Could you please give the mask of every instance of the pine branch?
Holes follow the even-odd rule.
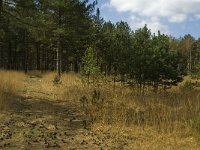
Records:
[[[41,27],[37,26],[36,26],[27,22],[24,21],[18,17],[9,12],[4,10],[3,13],[4,13],[8,15],[21,23],[27,25],[31,27],[33,27],[39,30],[41,30],[43,30],[39,28]]]

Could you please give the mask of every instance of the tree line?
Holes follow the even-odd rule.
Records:
[[[97,0],[90,4],[88,0],[0,0],[0,68],[11,70],[22,70],[26,72],[30,70],[39,70],[43,71],[52,70],[57,70],[59,77],[62,72],[74,71],[79,72],[85,68],[83,58],[86,57],[85,54],[94,55],[95,63],[100,73],[106,76],[111,75],[123,79],[127,79],[127,82],[136,81],[140,89],[145,88],[146,85],[151,85],[156,89],[161,85],[167,86],[174,85],[181,81],[183,76],[194,71],[200,60],[200,39],[196,39],[189,34],[180,38],[176,38],[163,34],[158,31],[156,34],[151,32],[147,24],[142,28],[132,31],[127,22],[120,21],[115,24],[109,21],[105,21],[100,14],[100,10],[96,8]],[[89,52],[86,51],[89,47]]]

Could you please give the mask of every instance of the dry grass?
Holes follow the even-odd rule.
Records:
[[[196,150],[200,149],[198,142],[200,127],[200,117],[199,113],[200,101],[200,92],[198,88],[187,89],[188,85],[182,91],[180,87],[185,85],[183,82],[180,86],[167,92],[155,93],[148,92],[144,95],[138,95],[133,88],[125,87],[117,83],[115,89],[111,83],[103,81],[97,86],[92,84],[90,86],[83,84],[83,83],[79,75],[74,73],[63,74],[61,78],[61,83],[55,84],[53,81],[55,77],[56,73],[48,72],[50,73],[40,74],[43,79],[37,78],[39,84],[37,89],[43,94],[36,93],[39,99],[46,93],[44,99],[49,98],[54,101],[57,100],[61,100],[66,102],[73,107],[80,110],[86,117],[92,121],[92,131],[98,139],[102,140],[107,139],[106,143],[112,147],[116,145],[118,148],[121,144],[124,149],[141,149],[145,150],[152,149],[158,149],[169,150],[171,149]],[[15,100],[16,96],[24,89],[24,81],[26,77],[23,73],[11,71],[0,71],[0,109],[7,109],[10,103],[10,100]],[[94,136],[88,136],[82,138],[94,138]],[[35,76],[35,71],[28,76]],[[190,78],[185,79],[190,81]]]
[[[51,93],[49,94],[53,95],[53,100],[71,100],[75,98],[75,99],[79,98],[77,99],[81,98],[76,96],[78,95],[79,96],[82,94],[78,92],[80,89],[84,89],[84,85],[82,84],[81,80],[77,74],[73,73],[63,74],[61,77],[61,83],[56,84],[53,82],[56,75],[56,73],[54,72],[49,72],[42,75],[42,89],[47,92],[45,93]]]
[[[89,86],[82,84],[81,80],[77,74],[71,73],[67,74],[63,74],[61,79],[62,83],[58,85],[54,85],[53,80],[55,76],[55,73],[48,73],[43,76],[43,88],[45,89],[54,95],[56,99],[64,100],[75,103],[82,107],[83,111],[88,115],[93,122],[99,122],[109,124],[114,124],[119,123],[127,125],[153,126],[157,126],[159,130],[164,130],[168,129],[172,130],[178,125],[183,127],[188,125],[197,115],[197,111],[199,110],[200,99],[200,95],[198,90],[193,90],[189,92],[179,92],[173,91],[162,93],[155,94],[150,92],[143,96],[137,95],[133,89],[127,87],[119,86],[114,89],[112,85],[103,83],[98,87],[91,85]]]
[[[43,88],[54,94],[56,99],[63,100],[77,105],[93,123],[94,129],[102,124],[104,129],[109,126],[112,126],[111,132],[115,132],[112,130],[122,131],[127,132],[128,136],[132,134],[137,137],[134,137],[136,141],[129,145],[126,149],[199,149],[196,139],[193,133],[192,125],[194,121],[198,116],[198,112],[200,105],[200,93],[198,89],[193,89],[186,92],[180,91],[179,87],[174,90],[169,90],[168,92],[154,93],[149,92],[142,96],[137,94],[132,88],[117,85],[114,89],[112,84],[103,82],[98,86],[89,85],[91,86],[84,85],[78,75],[73,73],[62,75],[62,83],[57,85],[52,82],[55,76],[55,73],[49,73],[43,76]],[[120,132],[120,134],[125,135]],[[119,126],[119,129],[116,127]]]
[[[9,104],[10,100],[12,99],[14,95],[17,95],[23,90],[25,77],[24,73],[12,71],[0,71],[0,107],[1,109],[6,108]]]
[[[33,71],[28,71],[27,74],[28,76],[33,77],[40,77],[38,78],[42,77],[42,72],[37,70],[31,70]]]
[[[171,132],[158,132],[156,128],[154,127],[149,127],[143,128],[139,126],[135,126],[129,127],[114,125],[116,126],[107,125],[95,124],[93,127],[94,132],[98,135],[97,136],[108,140],[107,143],[114,143],[117,145],[122,145],[123,149],[130,150],[183,150],[199,150],[199,146],[195,138],[191,135],[190,130],[191,129],[185,129],[184,131],[178,130]],[[108,135],[109,136],[111,137],[107,139]],[[116,143],[114,142],[117,141]]]

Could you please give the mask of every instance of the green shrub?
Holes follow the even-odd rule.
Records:
[[[199,63],[195,65],[194,70],[194,72],[193,73],[196,78],[200,78],[200,61]]]

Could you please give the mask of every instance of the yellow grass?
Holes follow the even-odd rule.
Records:
[[[79,97],[81,93],[79,93],[80,88],[81,89],[84,89],[84,85],[82,84],[81,80],[78,75],[74,73],[70,73],[64,74],[61,76],[61,83],[56,84],[53,82],[55,77],[56,77],[56,73],[54,72],[49,72],[42,75],[42,87],[43,91],[46,91],[46,93],[51,93],[49,94],[53,95],[53,100],[72,100],[72,102],[74,98],[77,99],[81,98]],[[77,96],[78,94],[78,98]]]
[[[11,98],[15,95],[17,95],[23,90],[25,77],[24,73],[12,71],[0,71],[0,108],[6,107],[6,105],[9,105],[9,102]]]
[[[110,143],[113,143],[115,139],[121,140],[128,144],[123,148],[127,149],[142,149],[146,150],[151,149],[155,150],[160,149],[167,150],[173,149],[198,150],[199,148],[198,142],[199,130],[194,129],[193,126],[195,120],[200,117],[198,113],[200,105],[200,93],[199,89],[193,89],[185,92],[181,91],[179,86],[174,90],[170,90],[166,92],[161,92],[156,94],[148,91],[145,95],[138,95],[134,88],[125,87],[119,84],[114,88],[112,84],[102,81],[98,86],[93,84],[89,85],[83,84],[82,80],[78,74],[72,73],[63,74],[60,83],[56,84],[53,81],[57,73],[50,72],[42,75],[41,84],[41,91],[46,93],[53,100],[61,100],[71,104],[71,106],[81,111],[92,123],[92,129],[97,135],[95,136],[108,136],[108,132],[111,136]],[[22,73],[0,71],[0,93],[4,99],[0,101],[5,103],[5,102],[8,97],[5,97],[6,93],[9,95],[17,95],[19,91],[23,89],[23,81],[26,76]],[[182,82],[181,86],[185,84]],[[199,123],[199,129],[200,127],[200,121]]]
[[[133,89],[127,87],[117,86],[114,90],[113,85],[104,82],[99,86],[94,86],[92,85],[88,86],[83,84],[80,79],[79,75],[72,73],[62,75],[60,84],[56,85],[52,82],[56,74],[54,73],[48,73],[43,76],[43,88],[55,95],[55,99],[59,100],[63,100],[77,104],[88,117],[94,122],[100,122],[106,124],[120,124],[129,126],[130,125],[137,125],[145,127],[148,126],[156,126],[157,130],[171,131],[176,130],[177,127],[184,128],[189,125],[198,116],[198,112],[200,105],[200,95],[198,90],[191,91],[186,93],[173,91],[162,93],[162,92],[157,94],[149,92],[143,96],[137,95]],[[99,99],[94,98],[94,90],[100,92],[100,96]],[[93,101],[96,101],[94,105]]]
[[[185,129],[184,131],[177,130],[172,132],[157,132],[157,129],[153,127],[148,127],[142,128],[139,126],[124,127],[120,125],[121,126],[115,125],[116,126],[107,125],[95,124],[93,127],[93,131],[95,132],[97,136],[103,138],[107,136],[111,136],[111,137],[107,143],[113,143],[117,138],[118,142],[116,145],[119,145],[121,140],[121,145],[124,145],[123,149],[130,150],[199,150],[199,146],[196,140],[191,134],[189,129]]]

